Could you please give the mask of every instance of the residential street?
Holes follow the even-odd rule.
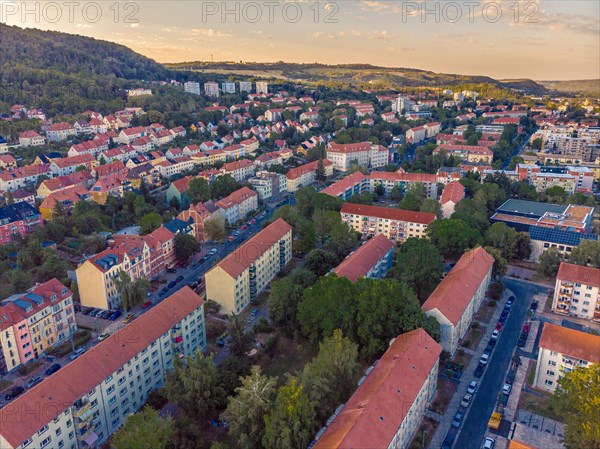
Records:
[[[522,327],[529,309],[532,298],[536,290],[543,292],[543,288],[518,280],[505,278],[504,282],[507,288],[513,292],[516,299],[491,357],[490,362],[480,381],[478,390],[466,416],[454,447],[462,449],[479,449],[487,428],[487,423],[494,408],[497,397],[499,393]],[[487,341],[482,339],[484,348]]]

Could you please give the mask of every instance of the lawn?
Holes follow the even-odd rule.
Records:
[[[470,327],[463,341],[463,346],[467,348],[476,349],[483,335],[483,331],[480,327],[474,328],[475,327]]]
[[[523,409],[542,416],[551,419],[561,422],[561,418],[553,409],[550,404],[550,395],[542,393],[538,394],[534,394],[522,390],[518,408]]]
[[[312,359],[316,354],[307,346],[302,344],[298,345],[295,341],[282,335],[277,332],[277,342],[272,357],[266,354],[261,357],[260,363],[263,373],[270,376],[277,376],[282,384],[285,380],[284,375],[287,373],[293,374],[303,369],[304,365]]]
[[[495,310],[495,307],[493,307],[489,306],[489,301],[484,303],[483,303],[475,317],[475,321],[478,321],[482,323],[489,323],[492,317]]]

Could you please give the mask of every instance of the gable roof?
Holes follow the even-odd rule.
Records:
[[[428,376],[437,363],[442,350],[440,345],[421,328],[398,336],[391,344],[372,371],[361,384],[315,445],[313,449],[335,449],[387,448],[394,437],[400,425],[405,419],[410,406],[415,400]]]
[[[568,356],[594,363],[600,363],[600,336],[587,333],[546,322],[543,327],[539,343],[540,348],[551,350]]]
[[[375,217],[394,220],[424,224],[428,224],[435,220],[436,217],[434,213],[421,212],[375,206],[350,203],[344,203],[340,212],[343,214],[350,214]]]
[[[481,247],[478,247],[465,253],[429,297],[421,307],[423,311],[427,312],[434,309],[438,310],[450,321],[455,325],[459,322],[478,288],[493,265],[495,259]]]
[[[361,247],[351,254],[336,267],[331,271],[341,277],[346,277],[353,283],[360,278],[365,276],[373,267],[388,251],[394,247],[394,243],[382,234],[379,234],[362,245]]]
[[[457,181],[453,181],[446,185],[443,191],[440,201],[441,204],[445,204],[452,201],[455,205],[459,201],[464,198],[465,194],[465,190],[463,185]]]
[[[561,262],[557,275],[557,279],[579,283],[585,285],[590,285],[596,287],[600,287],[600,269],[566,263],[567,262]]]

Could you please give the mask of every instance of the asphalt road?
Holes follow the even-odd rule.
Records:
[[[530,306],[533,295],[540,287],[516,280],[504,278],[504,282],[507,288],[513,291],[516,298],[487,367],[479,383],[479,387],[471,406],[463,422],[462,428],[454,447],[458,449],[480,449],[486,431],[489,418],[495,406],[496,400],[502,386],[506,372],[509,366],[523,324]]]
[[[533,128],[526,138],[524,138],[522,142],[505,161],[501,168],[504,170],[508,167],[512,158],[520,154],[529,141],[530,137],[534,134],[537,129],[537,127],[533,127]]]

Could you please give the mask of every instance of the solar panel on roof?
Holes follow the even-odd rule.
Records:
[[[589,233],[585,234],[572,231],[532,226],[529,229],[531,239],[572,246],[578,246],[581,240],[598,240],[598,235]]]

